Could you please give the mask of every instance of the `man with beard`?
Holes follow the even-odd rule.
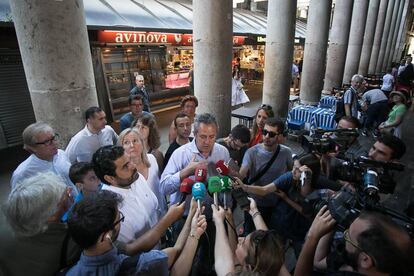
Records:
[[[248,184],[252,185],[261,186],[266,185],[286,172],[291,170],[293,166],[292,152],[291,152],[290,148],[279,144],[283,141],[283,134],[285,127],[284,122],[276,118],[268,118],[262,131],[263,137],[263,143],[258,144],[248,149],[245,154],[243,160],[239,173],[242,179],[248,176]],[[268,226],[271,226],[270,217],[279,199],[276,194],[270,194],[262,197],[251,195],[255,200],[264,220]],[[246,216],[246,222],[245,229],[246,233],[255,229],[253,224],[249,216]],[[271,163],[270,167],[266,168],[269,162]]]
[[[360,214],[343,233],[343,249],[341,266],[337,263],[336,267],[331,267],[331,263],[327,257],[330,245],[330,239],[333,233],[332,230],[336,223],[325,205],[317,214],[308,233],[307,238],[303,247],[297,263],[294,275],[312,275],[313,266],[318,269],[327,270],[329,275],[365,275],[369,276],[380,275],[407,275],[413,272],[411,267],[413,254],[412,242],[407,232],[388,217],[380,213],[364,210]]]
[[[143,242],[147,243],[143,247],[147,250],[151,249],[157,244],[167,228],[175,221],[182,216],[184,209],[184,205],[179,205],[178,208],[170,208],[169,212],[158,222],[158,217],[157,213],[158,205],[158,200],[150,188],[144,177],[138,173],[135,167],[124,153],[124,149],[119,146],[106,146],[101,148],[93,155],[92,162],[96,175],[107,185],[103,185],[102,190],[109,190],[122,196],[123,200],[123,204],[118,209],[126,216],[125,220],[121,222],[121,229],[118,240],[128,244],[148,231],[155,231],[151,238]]]

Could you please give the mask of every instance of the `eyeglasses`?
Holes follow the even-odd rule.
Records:
[[[114,229],[116,225],[117,225],[125,220],[125,218],[124,214],[120,211],[119,212],[119,216],[120,218],[113,223],[110,229],[107,230],[109,230]],[[105,237],[105,235],[103,235],[101,239],[101,241],[102,243]]]
[[[349,229],[346,229],[343,234],[343,239],[347,242],[348,242],[353,246],[356,248],[361,251],[364,251],[360,246],[350,239],[349,234]]]
[[[53,137],[49,139],[42,142],[38,142],[34,144],[39,145],[44,145],[48,146],[53,144],[53,142],[57,140],[59,137],[60,136],[56,133],[52,136]]]
[[[280,134],[272,131],[269,131],[265,129],[263,129],[262,132],[262,134],[264,137],[269,134],[270,139],[271,138],[275,138],[274,137]]]
[[[139,140],[135,140],[129,141],[130,140],[126,140],[122,143],[124,147],[125,146],[131,146],[135,145],[140,144],[140,141]]]

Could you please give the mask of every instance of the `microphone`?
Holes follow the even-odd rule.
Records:
[[[199,211],[200,209],[201,211],[201,202],[205,197],[206,192],[206,188],[204,184],[200,182],[196,182],[192,187],[192,193],[193,197],[197,202]]]
[[[214,202],[214,206],[215,204],[218,208],[218,194],[221,190],[222,189],[222,185],[220,177],[216,176],[215,176],[208,178],[208,189],[209,193],[213,195]]]
[[[206,181],[207,175],[207,170],[205,165],[198,165],[195,170],[194,177],[195,175],[195,182],[200,182],[204,183]]]
[[[191,194],[192,190],[192,187],[195,182],[191,179],[190,178],[186,178],[181,182],[179,190],[182,195],[181,196],[179,203],[180,204],[184,202],[188,194]]]
[[[228,163],[227,163],[223,160],[220,160],[215,163],[216,170],[220,175],[227,176],[229,173],[229,167]]]
[[[221,182],[222,183],[221,192],[223,192],[224,205],[224,209],[227,209],[227,201],[226,196],[227,198],[227,194],[226,192],[230,191],[232,187],[232,183],[231,179],[227,176],[223,176],[225,177],[222,177]]]
[[[303,187],[305,184],[306,179],[309,177],[308,173],[306,171],[302,171],[300,176],[301,186]]]

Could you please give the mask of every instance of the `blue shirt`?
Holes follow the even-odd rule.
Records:
[[[213,176],[217,176],[218,174],[215,168],[215,163],[220,160],[228,161],[230,157],[228,150],[223,146],[215,143],[209,156],[206,158],[201,154],[196,145],[196,138],[193,141],[182,146],[175,150],[168,162],[161,177],[160,188],[160,193],[166,196],[171,194],[170,200],[171,204],[175,204],[180,200],[181,194],[179,191],[180,183],[180,171],[184,169],[191,161],[194,155],[196,156],[196,161],[208,161],[208,177]],[[213,199],[207,193],[204,204],[206,207],[206,216],[210,218],[211,212],[211,204],[213,203]],[[187,197],[186,204],[186,213],[188,213],[190,202],[190,197]],[[189,177],[194,179],[194,176]]]
[[[132,112],[129,112],[125,114],[120,118],[120,128],[122,132],[123,130],[131,127],[131,125],[135,118],[137,118],[139,115],[135,117],[132,114]],[[144,111],[143,110],[141,114],[151,114],[151,113]]]
[[[83,252],[77,264],[70,269],[66,274],[67,275],[82,276],[80,275],[90,276],[95,275],[104,276],[106,275],[111,276],[117,274],[123,261],[129,257],[122,254],[118,254],[118,250],[114,247],[114,248],[100,256],[86,256]],[[168,276],[168,257],[166,253],[158,250],[152,250],[148,252],[140,254],[136,266],[136,275],[147,275]]]

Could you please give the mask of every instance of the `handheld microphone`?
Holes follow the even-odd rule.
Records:
[[[179,190],[182,195],[181,196],[179,203],[180,204],[184,202],[188,194],[191,194],[192,190],[192,187],[195,182],[191,179],[190,178],[186,178],[181,182]]]
[[[218,208],[218,194],[221,190],[222,189],[222,185],[220,177],[216,176],[215,176],[208,178],[208,189],[209,193],[213,195],[214,202],[214,206],[215,204]]]
[[[220,160],[215,163],[216,170],[220,175],[227,176],[229,173],[229,167],[228,163],[227,163],[223,160]]]
[[[195,170],[194,177],[195,175],[195,182],[200,182],[204,183],[206,181],[207,175],[207,170],[205,165],[198,165]]]
[[[221,178],[221,184],[222,184],[221,188],[221,192],[223,192],[224,208],[225,209],[227,209],[227,194],[226,192],[230,191],[232,187],[232,183],[231,179],[227,176],[225,176]]]
[[[192,187],[192,193],[193,197],[197,202],[199,211],[200,209],[201,211],[201,202],[205,197],[206,192],[206,188],[204,184],[200,182],[196,182]]]

